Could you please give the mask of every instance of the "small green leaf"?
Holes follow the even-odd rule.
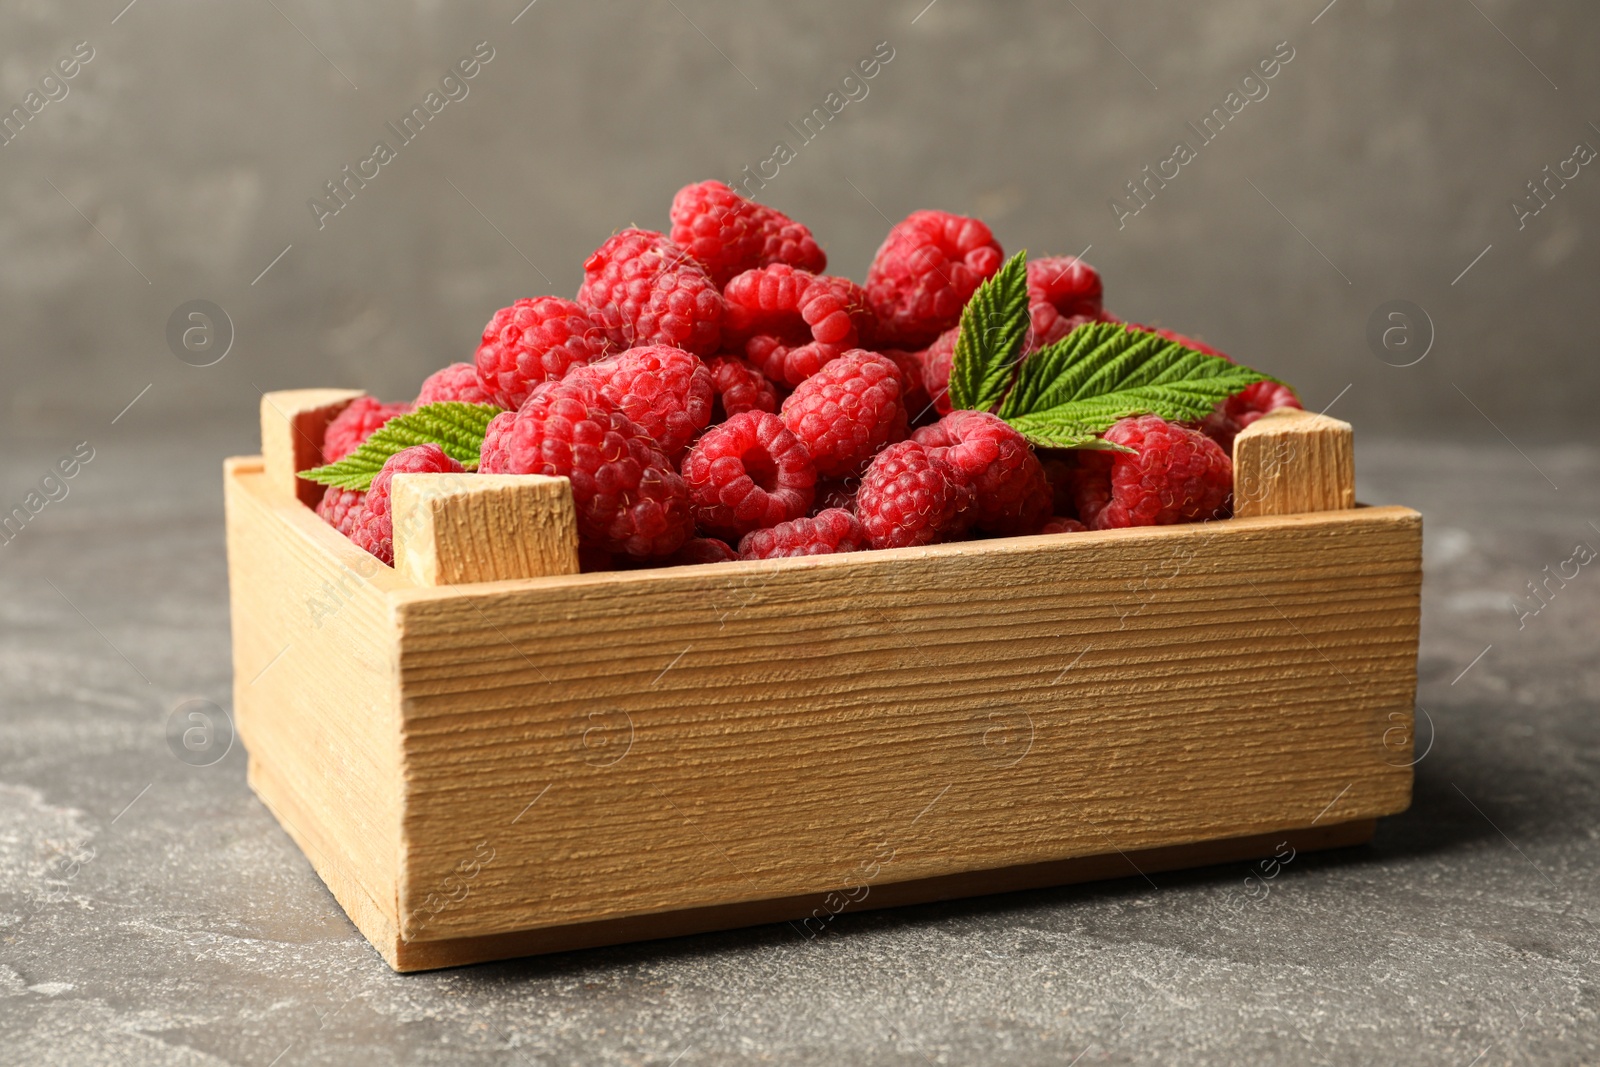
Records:
[[[1009,386],[1030,327],[1025,250],[1009,258],[995,275],[981,283],[962,312],[949,383],[949,399],[953,409],[989,411],[1001,400]]]
[[[1016,383],[998,414],[1037,445],[1048,447],[1085,448],[1121,417],[1150,413],[1175,421],[1203,418],[1220,400],[1270,376],[1121,323],[1082,324],[1059,341],[1031,354],[1023,363]]]
[[[424,443],[435,443],[448,455],[469,468],[477,465],[487,424],[502,410],[495,406],[451,401],[426,405],[410,413],[392,418],[349,455],[332,464],[300,472],[300,477],[320,484],[361,491],[366,491],[389,457],[407,448]]]

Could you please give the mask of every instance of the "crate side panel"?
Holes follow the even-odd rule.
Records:
[[[270,773],[252,776],[252,784],[281,820],[294,819],[291,835],[311,845],[307,855],[337,862],[338,870],[318,869],[355,918],[376,908],[396,922],[400,779],[394,635],[385,579],[371,570],[389,571],[364,553],[333,551],[324,533],[349,546],[301,503],[274,499],[259,467],[244,461],[231,465],[226,478],[227,533],[234,658],[235,727],[253,762]],[[358,883],[371,899],[356,908],[344,899]]]
[[[400,598],[403,739],[406,764],[401,931],[409,941],[478,935],[1262,833],[1393,813],[1410,803],[1409,736],[1419,615],[1420,518],[1405,508],[1351,512],[800,560],[470,590]]]

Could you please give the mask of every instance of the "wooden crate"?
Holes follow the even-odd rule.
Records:
[[[394,969],[404,971],[781,920],[813,937],[844,911],[1164,870],[1367,841],[1377,818],[1408,806],[1421,570],[1421,516],[1407,508],[1355,506],[1350,427],[1322,416],[1279,412],[1246,429],[1235,446],[1237,518],[1195,525],[995,540],[835,556],[577,575],[571,492],[564,479],[408,475],[395,478],[397,568],[382,565],[320,521],[308,506],[321,492],[294,475],[316,462],[326,421],[359,393],[315,390],[269,394],[263,402],[263,458],[232,458],[225,467],[237,730],[249,754],[249,779],[357,925]]]

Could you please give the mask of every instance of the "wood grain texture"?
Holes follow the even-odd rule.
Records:
[[[878,883],[846,895],[831,892],[690,909],[501,934],[428,941],[405,941],[377,918],[368,936],[394,970],[405,972],[693,934],[769,923],[788,922],[798,938],[807,939],[828,931],[831,915],[1110,879],[1137,878],[1178,869],[1248,861],[1272,855],[1286,845],[1299,853],[1364,844],[1372,838],[1376,820],[1366,819],[1258,835],[1123,852],[903,882]],[[1241,887],[1219,896],[1218,911],[1226,916],[1248,907],[1251,899]],[[1241,883],[1249,871],[1235,871]]]
[[[1419,609],[1420,518],[1399,507],[850,554],[396,592],[405,782],[400,910],[408,942],[475,936],[834,890],[864,881],[907,880],[1266,832],[1393,813],[1410,803],[1409,741],[1388,730],[1411,719]]]
[[[324,494],[324,487],[297,477],[297,472],[321,465],[323,436],[329,422],[353,401],[366,394],[358,390],[308,389],[263,393],[260,409],[263,463],[269,487],[286,499],[292,497],[314,507]]]
[[[257,459],[234,459],[226,464],[225,487],[234,669],[234,719],[239,738],[249,752],[255,788],[280,815],[290,807],[308,814],[292,822],[301,847],[332,858],[340,867],[334,874],[321,863],[317,868],[353,917],[374,908],[397,920],[401,786],[397,671],[388,596],[403,586],[388,568],[357,548],[296,500],[284,500]]]
[[[1352,427],[1347,423],[1318,414],[1287,408],[1268,413],[1238,434],[1234,444],[1234,515],[1240,517],[1279,515],[1347,509],[1355,507],[1355,483]]]
[[[419,586],[449,585],[578,573],[578,533],[570,482],[565,478],[526,475],[450,474],[402,474],[394,476],[391,492],[396,570],[403,578]]]

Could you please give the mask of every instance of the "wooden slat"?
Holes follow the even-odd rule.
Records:
[[[1294,409],[1281,409],[1263,416],[1236,436],[1234,447],[1234,516],[1243,517],[1340,510],[1355,507],[1355,484],[1352,429],[1349,424],[1326,416]]]
[[[578,573],[578,539],[574,503],[568,479],[530,475],[444,474],[401,474],[393,477],[391,503],[397,573],[417,585],[447,585]]]
[[[333,858],[337,871],[319,863],[319,871],[353,917],[376,908],[396,922],[400,839],[401,780],[397,673],[388,595],[404,586],[390,569],[354,546],[296,500],[285,500],[269,482],[259,458],[228,460],[225,479],[234,670],[234,716],[238,736],[250,755],[253,785],[279,816],[288,809],[309,813],[293,822],[295,837],[308,852]]]
[[[321,465],[323,436],[329,422],[353,401],[366,394],[356,390],[308,389],[264,393],[260,404],[262,453],[268,487],[283,498],[294,498],[314,506],[324,493],[324,487],[297,477],[297,472]]]
[[[1411,774],[1388,729],[1411,716],[1419,610],[1420,517],[1405,508],[1374,508],[1185,526],[966,543],[931,548],[396,591],[406,790],[400,894],[401,934],[416,943],[799,895],[852,885],[885,849],[893,855],[876,880],[908,880],[1259,833],[1395,813],[1409,804]]]

